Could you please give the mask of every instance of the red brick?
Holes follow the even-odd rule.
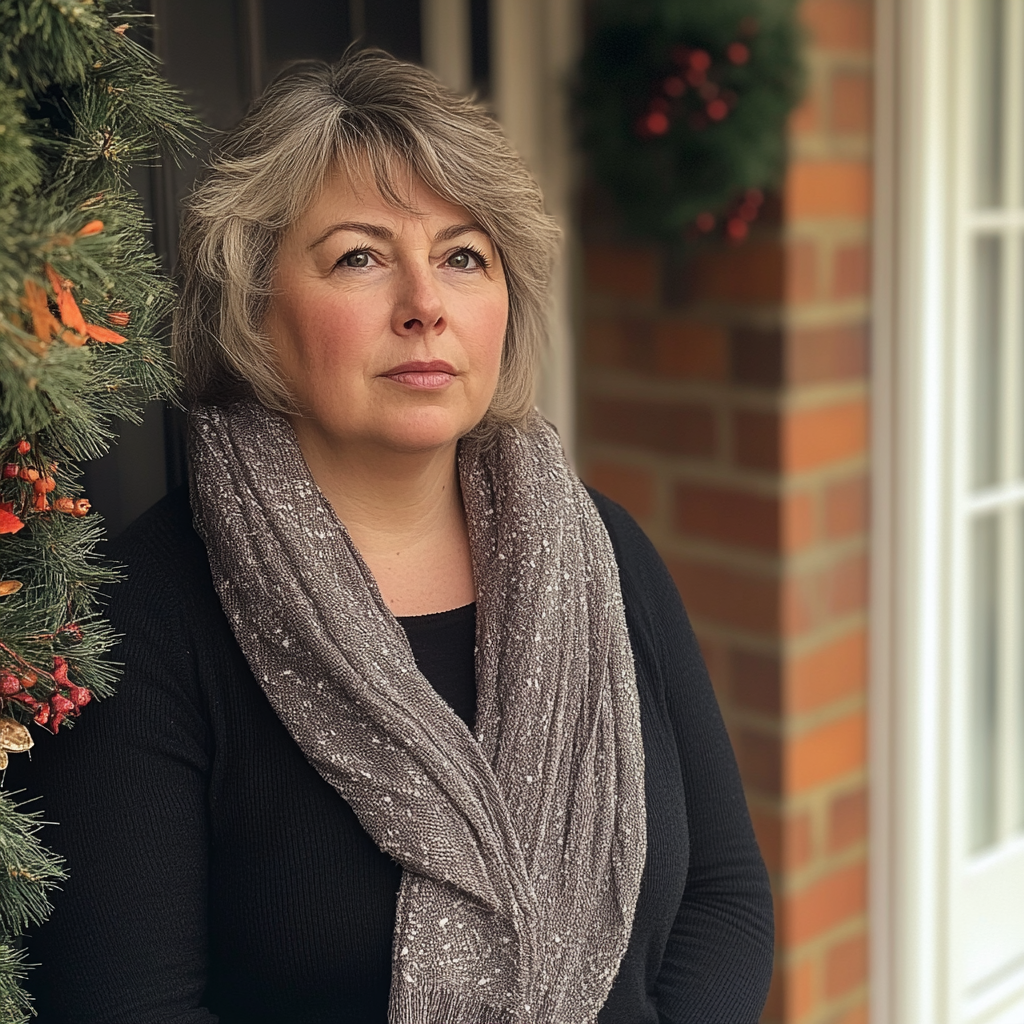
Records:
[[[654,368],[654,338],[651,320],[639,317],[617,317],[595,316],[588,319],[585,330],[584,341],[585,350],[594,365],[649,374]]]
[[[773,873],[797,870],[810,862],[813,850],[812,827],[810,814],[800,814],[780,815],[771,811],[756,807],[751,809],[751,818],[760,849],[768,870]]]
[[[731,375],[733,380],[739,383],[775,386],[782,383],[784,379],[785,347],[782,332],[777,329],[762,329],[746,327],[738,327],[731,332],[730,347]]]
[[[781,902],[781,932],[785,945],[791,947],[807,941],[845,921],[865,913],[867,897],[867,876],[865,863],[858,863],[838,870],[812,883],[800,891],[785,896]]]
[[[727,544],[770,551],[793,551],[805,546],[814,538],[814,511],[811,496],[803,492],[777,497],[759,495],[735,489],[687,483],[678,485],[675,491],[673,507],[673,528],[682,535],[705,538]]]
[[[655,325],[654,332],[655,368],[660,374],[685,379],[723,380],[727,377],[729,336],[727,331],[720,326],[689,320],[662,320]]]
[[[871,51],[873,36],[873,5],[867,0],[805,0],[800,6],[800,17],[811,33],[812,45],[823,49]]]
[[[868,795],[866,789],[862,788],[853,792],[839,795],[834,798],[829,808],[827,848],[833,853],[865,839],[868,831]]]
[[[830,998],[841,996],[867,981],[868,967],[868,949],[866,936],[860,935],[835,944],[828,949],[825,955],[825,995]]]
[[[824,498],[824,527],[825,535],[832,540],[863,534],[868,526],[868,479],[864,476],[858,475],[852,478],[838,481],[826,487]]]
[[[730,691],[733,700],[742,708],[774,716],[783,713],[783,670],[778,657],[733,648],[730,652],[729,663]]]
[[[733,417],[733,458],[738,465],[753,469],[792,472],[806,471],[849,459],[864,453],[867,445],[867,410],[864,402],[856,401],[821,407],[789,411],[784,414],[738,410]]]
[[[823,570],[818,578],[821,611],[830,616],[840,617],[865,608],[868,600],[868,564],[866,556],[858,554],[844,559]]]
[[[859,324],[790,329],[785,335],[780,331],[741,327],[733,330],[731,345],[732,378],[740,383],[776,386],[783,383],[804,384],[860,379],[866,375],[868,342],[865,324]]]
[[[821,407],[791,411],[782,417],[781,468],[787,471],[807,470],[854,457],[865,452],[868,439],[868,418],[866,405],[862,400]]]
[[[864,690],[866,685],[867,639],[864,630],[857,630],[788,662],[785,671],[784,697],[786,712],[790,714],[805,713]]]
[[[717,443],[715,417],[708,407],[680,403],[592,398],[584,407],[587,430],[592,439],[642,448],[646,450],[699,457],[708,457],[714,454]]]
[[[638,300],[655,300],[660,292],[660,269],[657,251],[651,247],[628,247],[621,244],[606,245],[592,243],[585,248],[585,271],[588,291],[620,298]]]
[[[792,384],[807,384],[863,378],[867,373],[868,339],[865,324],[792,329],[786,337],[786,356],[785,379]]]
[[[822,160],[818,161],[803,160],[791,162],[787,175],[785,190],[785,205],[789,218],[795,221],[834,218],[865,220],[871,213],[871,166],[865,161]]]
[[[780,468],[780,448],[781,436],[779,418],[777,414],[756,412],[741,410],[734,415],[733,432],[734,448],[733,457],[738,465],[754,469],[775,470]]]
[[[789,243],[786,249],[786,301],[791,304],[811,304],[818,298],[819,291],[818,270],[819,259],[818,246],[809,239]]]
[[[779,627],[779,582],[771,577],[753,574],[717,564],[701,561],[675,559],[670,561],[669,568],[691,615],[721,624],[737,626],[742,629],[774,635]]]
[[[589,484],[623,506],[637,519],[646,519],[652,515],[654,506],[655,482],[653,474],[649,470],[607,461],[594,462],[588,467],[585,478]]]
[[[620,333],[617,321],[606,316],[591,316],[585,321],[583,333],[583,348],[588,361],[594,366],[620,367]]]
[[[808,92],[801,103],[791,113],[788,126],[789,132],[794,135],[802,135],[811,134],[818,130],[819,124],[818,105],[812,92]]]
[[[816,533],[815,504],[811,495],[806,492],[792,492],[784,497],[781,504],[782,521],[780,535],[780,550],[786,553],[791,553],[806,547],[814,541]]]
[[[870,248],[862,244],[838,247],[834,257],[832,280],[832,297],[838,300],[867,297],[869,293],[870,283]]]
[[[806,632],[818,624],[821,617],[820,601],[818,594],[818,579],[814,576],[789,574],[783,578],[782,585],[780,628],[783,636],[794,637]]]
[[[738,546],[774,550],[778,549],[780,534],[780,505],[778,499],[727,488],[682,483],[676,487],[673,504],[673,528],[683,535],[700,537]]]
[[[829,722],[787,741],[784,782],[787,793],[803,792],[813,787],[862,769],[866,762],[866,719],[863,711],[856,711],[837,720]]]
[[[808,958],[786,968],[786,990],[785,1001],[787,1021],[797,1022],[804,1018],[815,1006],[815,963]]]
[[[737,762],[745,790],[772,797],[783,796],[783,769],[781,744],[777,736],[741,728],[734,731],[732,738]]]
[[[831,102],[831,127],[834,132],[843,133],[869,134],[872,127],[872,79],[867,73],[856,71],[841,71],[834,74],[832,79]]]
[[[699,254],[689,265],[686,272],[686,293],[691,298],[706,301],[719,301],[746,304],[776,303],[783,297],[785,282],[785,261],[783,249],[776,241],[752,241],[740,246],[707,250]]]

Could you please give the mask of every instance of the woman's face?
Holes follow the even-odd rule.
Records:
[[[281,242],[267,327],[285,375],[302,410],[301,432],[316,432],[318,444],[359,446],[409,452],[424,451],[449,445],[473,428],[485,415],[497,384],[508,312],[508,293],[496,246],[465,209],[444,201],[413,177],[407,198],[414,214],[391,207],[370,184],[355,184],[338,172]]]

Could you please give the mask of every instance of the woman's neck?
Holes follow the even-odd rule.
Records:
[[[397,615],[416,615],[456,608],[476,600],[468,538],[458,479],[455,444],[424,452],[405,452],[329,444],[303,427],[301,421],[294,424],[301,449],[316,483],[348,530],[355,545],[374,576],[386,605]]]

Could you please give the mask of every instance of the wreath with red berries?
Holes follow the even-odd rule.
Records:
[[[580,64],[575,103],[579,134],[593,177],[611,194],[631,234],[674,239],[719,231],[740,242],[760,209],[764,190],[778,185],[785,165],[785,121],[802,93],[801,35],[792,0],[597,0],[592,10],[591,31]]]

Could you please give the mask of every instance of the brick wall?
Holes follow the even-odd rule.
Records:
[[[622,245],[600,228],[604,220],[590,207],[584,210],[585,282],[579,380],[579,457],[585,479],[628,507],[652,537],[672,570],[700,638],[736,750],[758,836],[777,894],[777,970],[764,1022],[851,1024],[867,1020],[865,711],[868,465],[867,353],[870,203],[871,5],[867,0],[803,0],[802,15],[808,28],[809,95],[790,123],[790,164],[782,196],[773,198],[745,244],[709,249],[689,259],[655,247]]]

